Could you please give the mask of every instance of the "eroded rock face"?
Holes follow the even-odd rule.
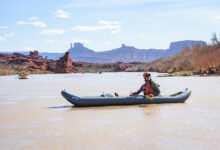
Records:
[[[29,56],[39,56],[39,55],[38,51],[34,51],[32,52],[31,50]]]
[[[68,52],[66,52],[64,56],[59,59],[56,64],[56,70],[55,68],[54,72],[59,73],[68,73],[75,72],[79,71],[77,69],[73,67],[72,62],[70,57],[70,53]]]
[[[1,54],[0,52],[0,63],[4,63],[6,65],[16,65],[20,66],[21,70],[29,72],[29,71],[35,73],[40,73],[45,71],[49,71],[57,73],[75,73],[80,71],[75,68],[75,67],[80,66],[82,67],[83,65],[82,63],[72,62],[68,51],[65,55],[58,60],[53,60],[49,59],[48,61],[47,57],[43,58],[43,57],[38,55],[38,51],[31,52],[31,50],[29,55],[25,55],[17,53],[11,54]]]
[[[117,65],[115,69],[116,73],[117,72],[125,71],[129,66],[127,64],[123,63],[117,63]]]
[[[0,54],[0,62],[8,64],[6,63],[22,66],[21,68],[24,69],[24,67],[26,71],[34,71],[38,72],[47,70],[46,69],[46,66],[47,58],[43,59],[43,57],[38,55],[38,51],[30,52],[30,53],[31,54],[27,55],[17,53],[11,54]]]

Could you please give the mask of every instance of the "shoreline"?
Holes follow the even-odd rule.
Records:
[[[216,76],[214,77],[219,76],[220,76],[220,74],[217,73],[213,74],[207,74],[209,73],[205,74],[204,72],[204,74],[193,71],[177,71],[179,72],[168,73],[164,75],[160,75],[157,77],[172,77],[183,76],[181,77],[185,76],[189,76],[202,77],[207,77]]]
[[[181,71],[179,72],[170,73],[166,72],[156,72],[159,73],[164,73],[166,74],[161,74],[156,77],[182,77],[186,76],[193,77],[219,77],[220,75],[220,74],[199,74],[195,72],[185,71]],[[104,72],[96,71],[98,72],[92,71],[88,71],[90,72],[78,72],[76,73],[83,74],[87,73],[98,74],[107,73],[111,72],[112,73],[125,72],[129,73],[130,72],[145,72],[143,71],[102,71]],[[68,73],[58,73],[47,71],[45,72],[37,72],[29,73],[27,74],[32,75],[49,74],[75,74],[74,72]],[[19,75],[15,73],[16,74],[0,74],[0,76],[12,76],[16,75],[19,76]]]

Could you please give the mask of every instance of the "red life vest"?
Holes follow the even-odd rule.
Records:
[[[143,86],[143,91],[144,95],[154,94],[154,89],[149,85],[151,84],[147,82],[147,84],[146,82]]]

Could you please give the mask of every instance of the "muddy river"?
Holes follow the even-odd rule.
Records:
[[[112,93],[117,92],[123,96],[127,95],[131,92],[137,91],[143,82],[142,73],[104,73],[100,74],[61,74],[31,75],[31,78],[27,80],[20,80],[15,76],[0,76],[0,149],[5,150],[15,150],[45,149],[58,150],[62,149],[87,150],[119,150],[123,149],[130,150],[199,150],[203,150],[220,149],[220,77],[157,77],[158,73],[152,73],[152,77],[154,81],[160,84],[161,95],[168,95],[188,88],[193,91],[191,95],[185,103],[173,104],[147,104],[127,106],[84,107],[80,108],[74,107],[61,96],[60,91],[64,89],[69,92],[78,96],[94,96],[99,95],[103,92],[108,93]]]

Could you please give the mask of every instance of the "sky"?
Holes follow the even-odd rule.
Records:
[[[167,49],[171,42],[186,40],[202,40],[210,43],[213,33],[220,37],[220,0],[0,0],[0,52],[7,51],[24,51],[37,50],[40,52],[66,52],[70,47],[70,43],[79,42],[83,43],[85,47],[97,51],[105,51],[121,47],[122,42],[126,45],[142,49],[147,49],[151,48],[160,49]]]

